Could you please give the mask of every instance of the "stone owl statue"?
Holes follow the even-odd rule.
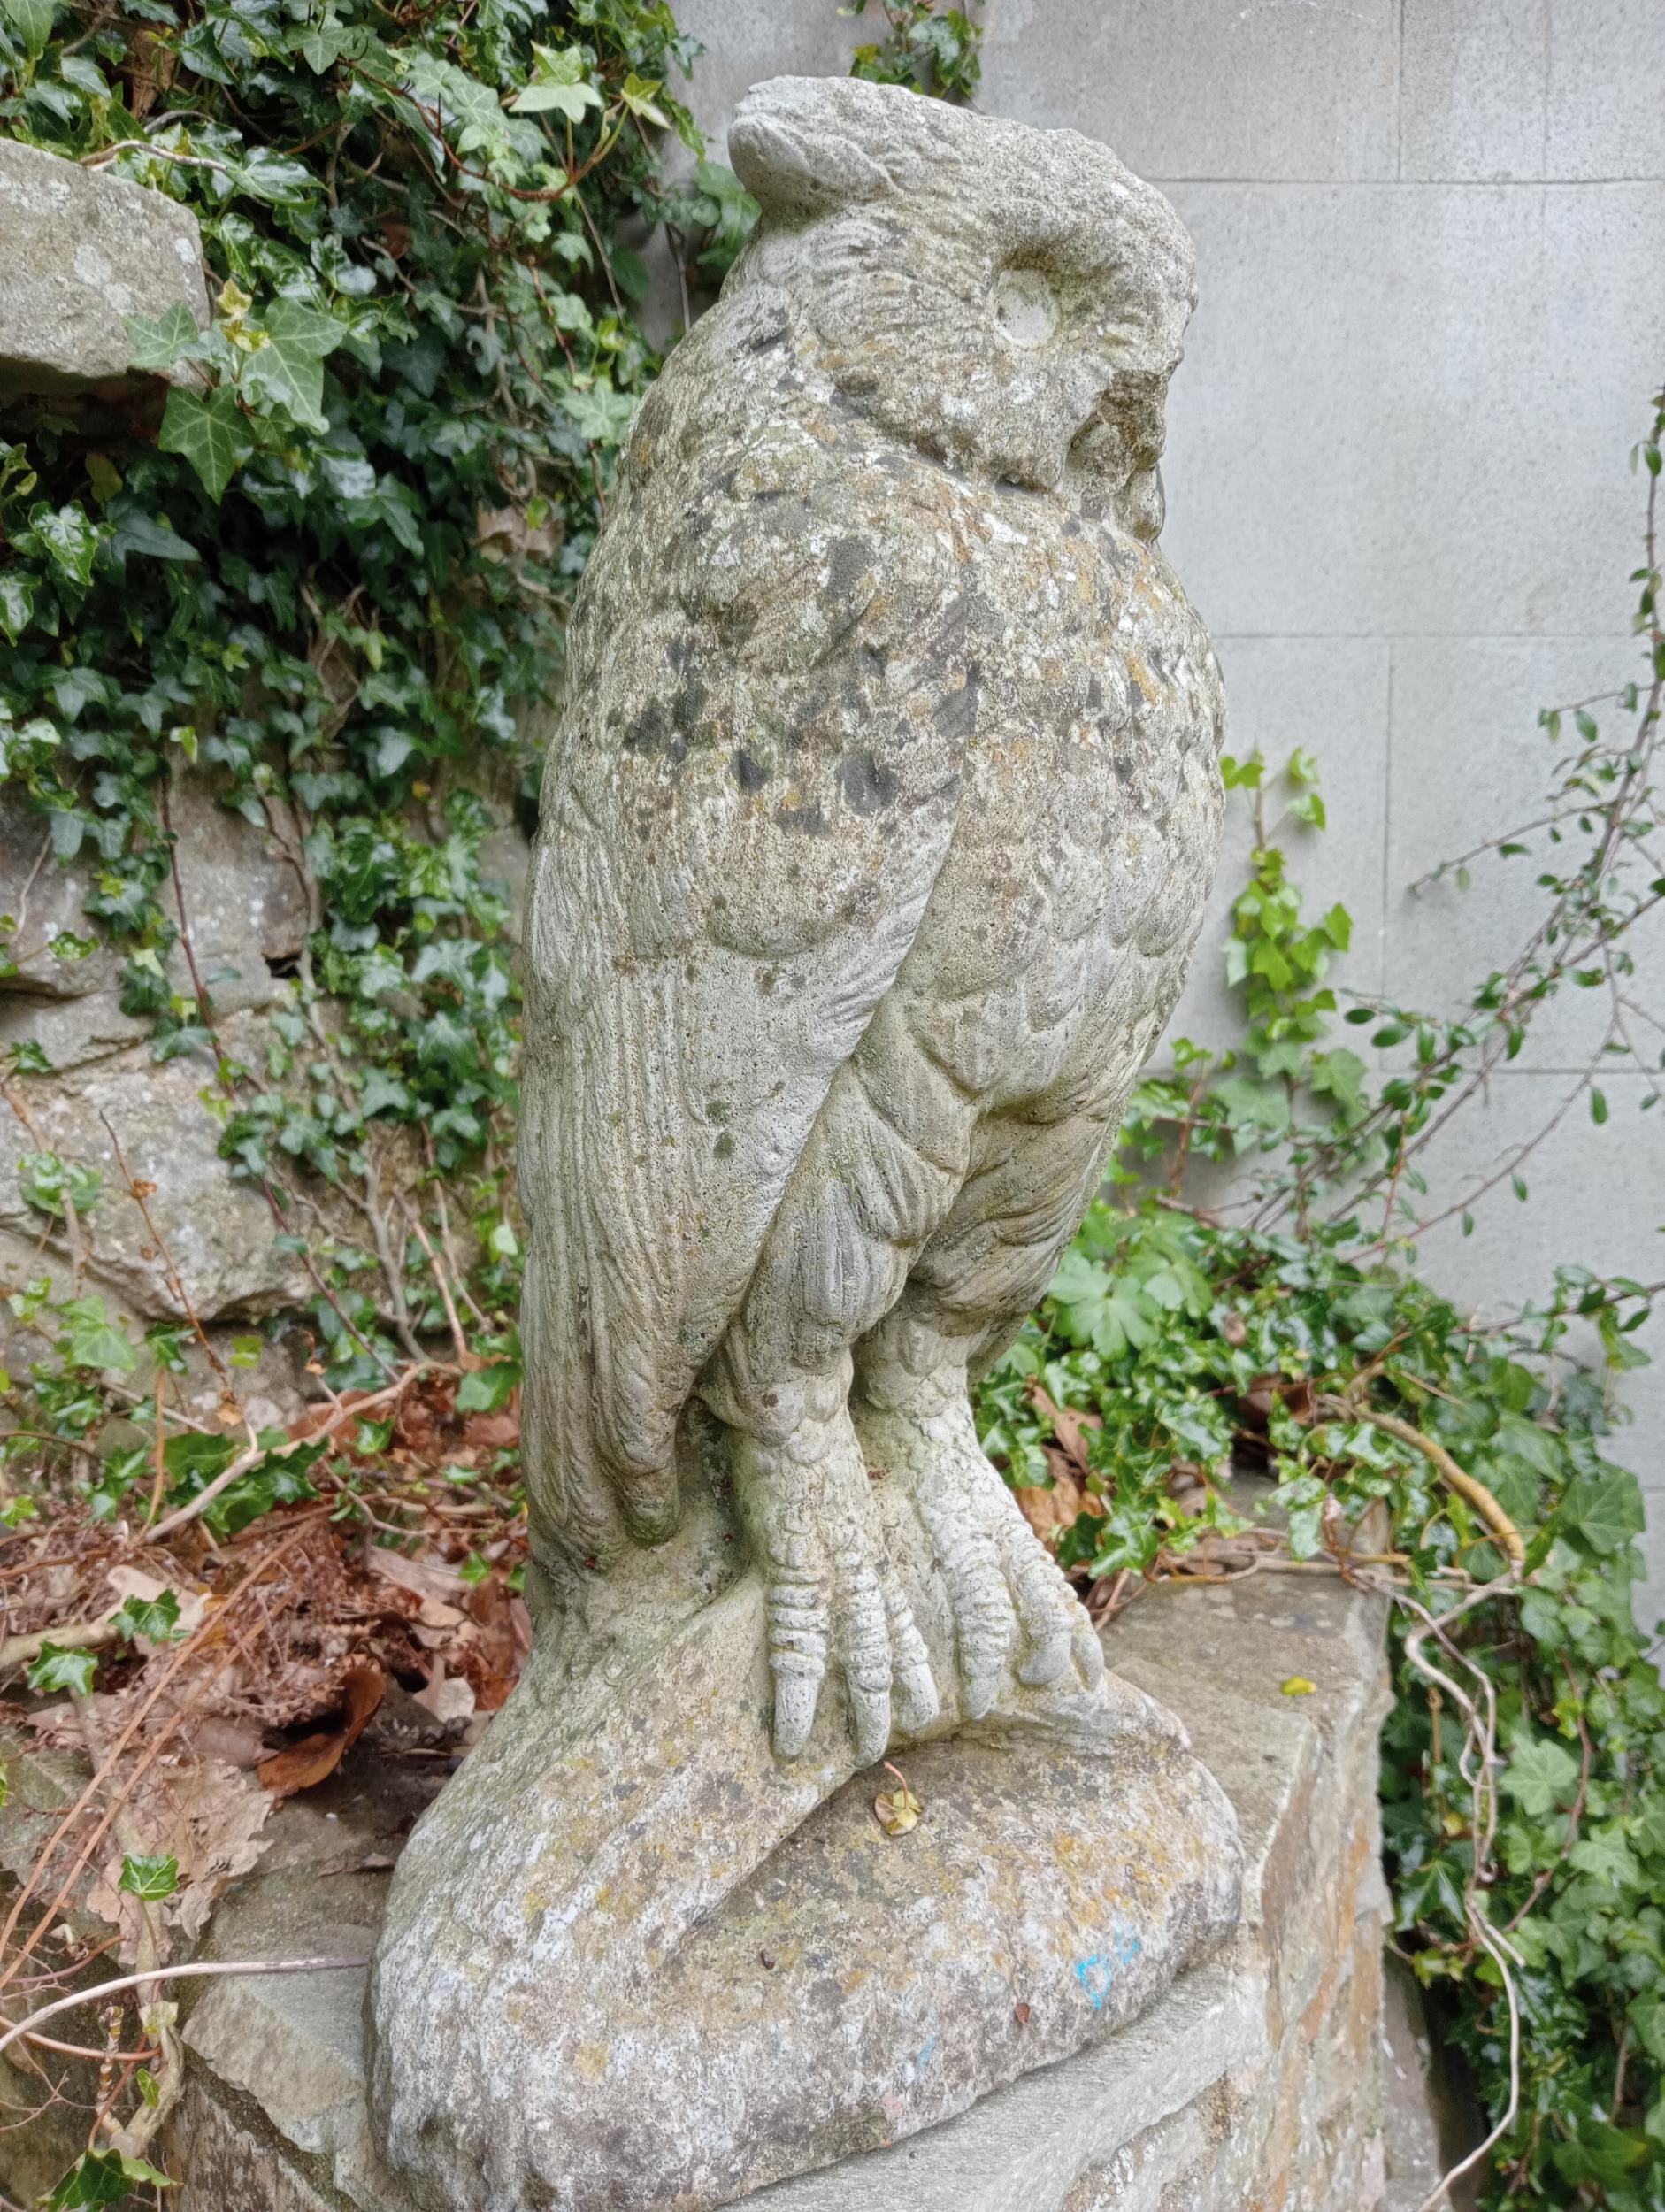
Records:
[[[1230,1811],[1165,1715],[1110,1677],[1087,1617],[978,1446],[966,1393],[1041,1295],[1094,1190],[1130,1087],[1175,1002],[1213,875],[1221,812],[1222,687],[1208,637],[1158,548],[1164,398],[1194,294],[1190,242],[1170,207],[1094,142],[977,118],[890,87],[783,78],[747,96],[728,142],[763,218],[713,309],[679,345],[638,414],[572,623],[565,708],[547,761],[529,914],[521,1179],[531,1233],[524,1307],[526,1475],[540,1641],[517,1696],[417,1832],[400,1870],[373,1987],[378,2111],[387,2155],[417,2203],[501,2212],[702,2205],[930,2121],[1129,2016],[1232,1919],[1237,1874]],[[944,1816],[978,1802],[996,1834],[1020,1770],[1030,1793],[993,1902],[971,1857],[843,1880],[871,1814],[841,1792],[855,1769],[923,1739]],[[951,2078],[914,2078],[922,2008],[948,2002],[929,1946],[899,1979],[895,1931],[926,1892],[957,1920],[983,1981],[955,1986],[965,2031]],[[832,2001],[817,1944],[867,1947],[886,1972]],[[990,2000],[1015,1958],[1055,2010]],[[1113,2001],[1073,1986],[1083,1959],[1116,1958]],[[1082,1822],[1099,1840],[1076,1889],[1057,1872]],[[1008,1879],[1033,1847],[1050,1902]],[[754,2001],[761,1913],[772,1980]]]

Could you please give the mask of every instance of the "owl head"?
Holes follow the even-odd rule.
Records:
[[[973,114],[901,88],[841,79],[776,78],[752,89],[740,105],[728,137],[733,166],[763,208],[763,220],[729,280],[737,290],[764,284],[786,297],[806,358],[888,430],[950,464],[1047,490],[1077,471],[1102,487],[1144,536],[1159,529],[1163,401],[1195,296],[1193,246],[1171,206],[1098,143],[1070,131],[1046,132]]]

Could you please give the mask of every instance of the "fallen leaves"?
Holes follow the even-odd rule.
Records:
[[[379,1664],[361,1659],[349,1667],[341,1685],[342,1718],[335,1727],[311,1734],[262,1762],[257,1770],[260,1784],[279,1799],[316,1786],[334,1771],[347,1750],[358,1738],[382,1701],[387,1680]]]
[[[1024,1486],[1015,1493],[1019,1508],[1034,1533],[1052,1549],[1083,1513],[1103,1516],[1104,1502],[1087,1487],[1090,1463],[1086,1437],[1103,1425],[1100,1416],[1058,1405],[1035,1377],[1026,1386],[1030,1402],[1052,1429],[1053,1437],[1043,1445],[1051,1479],[1050,1487]]]
[[[228,1533],[191,1506],[202,1494],[200,1470],[172,1469],[168,1511],[144,1526],[153,1490],[150,1455],[113,1516],[95,1520],[77,1498],[43,1499],[36,1517],[0,1533],[0,1689],[42,1752],[92,1761],[90,1778],[42,1829],[42,1854],[18,1909],[25,1958],[66,1911],[115,1928],[121,1957],[133,1962],[147,1930],[195,1937],[227,1886],[258,1865],[276,1808],[332,1776],[370,1726],[388,1755],[468,1743],[510,1694],[531,1642],[530,1617],[515,1586],[526,1544],[512,1451],[519,1437],[518,1391],[494,1389],[492,1404],[459,1403],[457,1371],[423,1363],[374,1391],[342,1394],[287,1424],[291,1442],[311,1448],[311,1494],[273,1505]]]

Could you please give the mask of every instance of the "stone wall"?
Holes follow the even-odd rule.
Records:
[[[1300,862],[1316,912],[1340,897],[1356,916],[1355,953],[1339,979],[1451,1009],[1518,947],[1533,899],[1530,867],[1411,901],[1405,887],[1431,864],[1535,811],[1547,757],[1537,709],[1617,687],[1637,672],[1630,631],[1641,503],[1627,460],[1665,368],[1665,12],[1651,0],[985,0],[985,110],[1098,135],[1171,197],[1197,241],[1201,302],[1170,408],[1168,547],[1216,640],[1229,691],[1233,751],[1313,749],[1323,770],[1332,827]],[[1531,1156],[1528,1208],[1494,1193],[1466,1241],[1454,1221],[1429,1241],[1429,1267],[1458,1296],[1492,1306],[1546,1289],[1560,1261],[1657,1279],[1665,1117],[1637,1113],[1642,1079],[1620,1074],[1605,1129],[1579,1105]],[[691,87],[694,110],[717,137],[746,84],[780,71],[833,72],[871,28],[825,0],[680,0],[678,19],[710,49]],[[1586,1062],[1597,995],[1571,994],[1439,1148],[1432,1200],[1449,1204],[1547,1121]],[[1623,1452],[1654,1499],[1649,1617],[1665,1609],[1665,1361],[1625,1383],[1638,1424]],[[1230,1033],[1217,952],[1246,834],[1225,855],[1213,923],[1170,1033],[1212,1041]]]
[[[760,2193],[764,2212],[1407,2212],[1419,2200],[1431,2129],[1415,2099],[1385,2142],[1380,1968],[1386,1899],[1378,1865],[1375,1743],[1387,1694],[1380,1602],[1313,1576],[1264,1574],[1229,1586],[1154,1589],[1106,1632],[1110,1663],[1178,1711],[1235,1805],[1247,1855],[1244,1924],[1227,1952],[1189,1975],[1132,2027],[1094,2051],[1024,2078],[944,2127]],[[361,1975],[216,1982],[196,1998],[184,2032],[195,2068],[173,2132],[182,2212],[410,2212],[378,2177],[364,2125]],[[357,1955],[374,1942],[389,1864],[416,1806],[418,1784],[382,1750],[356,1753],[336,1778],[276,1816],[266,1870],[222,1902],[210,1938],[218,1956]],[[1281,1686],[1299,1676],[1312,1693],[1292,1697]]]

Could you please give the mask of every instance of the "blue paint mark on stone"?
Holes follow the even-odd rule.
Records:
[[[940,2039],[939,2034],[933,2032],[920,2050],[915,2062],[917,2074],[922,2074],[937,2047]]]
[[[1116,1930],[1109,1950],[1077,1962],[1073,1970],[1094,2012],[1101,2011],[1116,1979],[1117,1974],[1140,1955],[1142,1948],[1141,1938],[1132,1930]]]

